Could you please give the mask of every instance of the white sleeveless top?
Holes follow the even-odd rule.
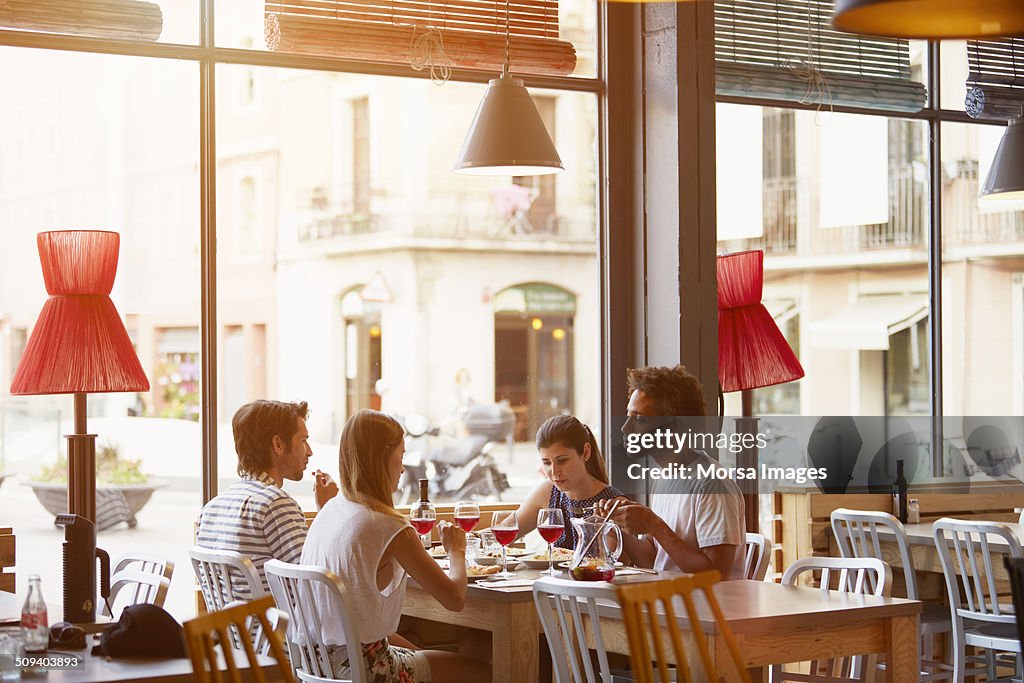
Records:
[[[311,525],[302,552],[301,563],[323,566],[337,574],[344,586],[358,624],[360,641],[371,643],[393,634],[398,628],[405,591],[407,575],[397,560],[392,559],[393,581],[381,592],[376,584],[377,569],[385,550],[398,533],[411,526],[410,522],[371,510],[364,505],[352,502],[339,493],[322,508]],[[321,590],[317,602],[321,604],[322,636],[326,644],[346,645],[340,615],[327,610],[326,592]]]

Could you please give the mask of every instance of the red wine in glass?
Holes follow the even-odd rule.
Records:
[[[480,518],[478,514],[477,516],[457,516],[454,518],[456,523],[467,533],[472,531],[478,523]]]
[[[611,581],[615,575],[615,569],[613,568],[589,565],[581,565],[572,569],[571,573],[574,579],[581,581]]]
[[[503,546],[507,546],[514,542],[518,534],[518,528],[491,528],[497,542]]]
[[[538,532],[545,542],[550,543],[556,542],[564,533],[564,525],[543,525],[538,527]]]
[[[410,522],[416,531],[420,536],[425,536],[431,532],[436,522],[436,519],[428,518],[415,518],[410,520]]]

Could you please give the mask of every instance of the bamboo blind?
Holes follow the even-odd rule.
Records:
[[[998,40],[967,41],[969,72],[967,82],[968,88],[965,109],[970,116],[977,118],[1009,119],[1024,116],[1024,38],[1006,38]]]
[[[501,0],[289,0],[265,3],[266,39],[268,48],[275,51],[336,56],[354,59],[408,64],[412,56],[414,39],[431,31],[439,33],[446,56],[457,67],[499,70],[504,62],[506,3]],[[573,43],[559,39],[558,0],[510,0],[508,6],[511,63],[513,71],[561,75],[572,73],[577,63]]]
[[[831,103],[903,111],[919,111],[926,103],[926,91],[923,85],[910,80],[909,42],[905,40],[854,35],[836,31],[831,26],[833,0],[715,0],[716,84],[718,93],[748,97],[812,102],[825,106]]]
[[[140,0],[0,0],[0,27],[24,30],[52,32],[97,37],[157,41],[162,31],[162,12],[157,4]]]

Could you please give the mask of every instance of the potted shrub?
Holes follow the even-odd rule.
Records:
[[[96,503],[97,529],[104,530],[124,521],[131,529],[137,525],[136,515],[148,501],[155,490],[164,484],[151,482],[149,476],[141,471],[141,461],[120,457],[118,448],[114,443],[106,442],[97,446],[96,461]],[[26,484],[31,487],[40,502],[53,516],[67,511],[67,461],[65,453],[61,453],[53,465],[45,466],[39,474]]]

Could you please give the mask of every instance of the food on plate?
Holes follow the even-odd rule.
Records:
[[[497,572],[501,571],[501,567],[498,565],[482,566],[471,565],[467,567],[467,576],[480,576],[496,574]]]
[[[446,557],[447,553],[443,545],[439,545],[431,548],[429,552],[430,555],[436,558],[439,557]]]
[[[552,558],[554,562],[566,561],[572,559],[573,551],[565,548],[556,547],[552,549]],[[546,550],[545,550],[533,554],[526,559],[532,560],[539,560],[548,561],[548,554]]]

